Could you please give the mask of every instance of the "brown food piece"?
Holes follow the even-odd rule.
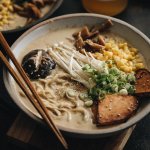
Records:
[[[19,15],[23,17],[26,17],[28,19],[26,23],[27,24],[32,22],[42,17],[41,8],[47,5],[51,5],[51,4],[56,2],[56,0],[29,0],[31,1],[27,0],[29,1],[18,1],[14,2],[17,3],[13,5],[14,11]]]
[[[100,35],[98,37],[98,43],[101,45],[105,46],[105,42],[103,37]]]
[[[34,21],[36,21],[32,18],[27,18],[26,25],[27,25],[33,22]]]
[[[86,40],[85,43],[86,44],[85,47],[86,50],[92,52],[100,52],[103,47],[103,46],[93,42],[92,40]]]
[[[105,44],[104,38],[100,35],[98,34],[102,31],[104,31],[108,29],[113,25],[111,21],[112,20],[106,20],[106,21],[102,23],[102,24],[97,27],[99,28],[91,28],[93,29],[89,31],[88,27],[86,26],[84,26],[80,32],[77,32],[72,35],[75,39],[75,44],[74,44],[78,51],[81,51],[83,54],[83,50],[81,49],[85,49],[86,52],[93,52],[91,53],[100,52],[103,48],[103,47]]]
[[[89,38],[90,33],[88,27],[86,26],[84,26],[80,32],[81,33],[81,37],[85,40],[88,36]],[[78,36],[79,32],[75,32],[73,35],[74,38],[78,38]]]
[[[90,39],[94,37],[99,34],[99,31],[91,32],[89,30],[87,26],[86,26],[82,28],[81,33],[81,38],[82,36],[83,40]]]
[[[106,95],[105,99],[104,99],[98,103],[98,107],[97,122],[98,127],[100,125],[102,126],[107,125],[112,125],[117,123],[121,123],[125,121],[134,113],[137,108],[138,104],[136,97],[128,95],[121,95],[114,94],[110,95]]]
[[[79,52],[85,55],[85,51],[86,53],[85,49],[79,49]]]
[[[100,31],[98,32],[103,32],[107,30],[112,26],[113,26],[113,24],[111,20],[109,19],[107,20],[106,20],[99,25],[95,26],[91,29],[91,32]]]
[[[81,50],[83,48],[84,44],[84,42],[81,36],[81,32],[79,32],[77,36],[76,42],[75,43],[75,47],[78,49],[76,50]]]
[[[29,15],[28,12],[24,11],[20,11],[16,12],[19,13],[17,14],[23,17],[27,17],[27,19]]]
[[[99,31],[94,31],[96,32],[90,32],[89,37],[88,35],[87,39],[91,39],[95,37],[99,34]]]
[[[31,3],[26,3],[26,5],[24,6],[27,11],[29,12],[29,16],[32,15],[32,17],[36,18],[40,18],[41,16],[40,8],[39,10],[38,7],[35,5]]]
[[[14,7],[15,12],[22,11],[24,11],[24,8],[22,6],[15,4],[13,4],[13,9]]]
[[[81,36],[83,39],[83,40],[87,38],[88,36],[89,38],[90,33],[88,27],[86,26],[82,28],[81,32]]]
[[[43,0],[32,0],[32,3],[36,5],[36,6],[40,8],[40,7],[44,7],[44,5],[45,5]]]
[[[137,96],[149,97],[150,95],[150,72],[146,69],[140,69],[138,70],[137,70],[135,75],[136,77],[135,90],[136,88],[135,93]]]
[[[87,26],[83,27],[84,28],[80,31],[81,33],[81,38],[82,36],[83,40],[90,39],[98,35],[99,33],[99,31],[91,32],[89,32],[89,28],[88,30]],[[76,39],[79,32],[75,32],[73,35],[74,38]]]

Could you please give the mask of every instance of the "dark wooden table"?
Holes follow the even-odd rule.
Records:
[[[21,148],[14,145],[8,141],[6,137],[6,133],[11,124],[20,111],[20,109],[14,104],[9,96],[6,91],[3,82],[2,68],[3,68],[2,64],[0,64],[0,149],[3,150],[17,150],[15,149],[21,150]],[[128,0],[130,1],[126,10],[122,13],[116,16],[115,17],[119,18],[131,24],[139,29],[149,37],[150,37],[150,4],[149,0]],[[126,146],[125,145],[125,150],[150,150],[150,115],[148,115],[142,120],[138,123],[133,133]],[[51,16],[54,17],[60,15],[71,13],[75,13],[86,12],[82,6],[82,5],[80,0],[64,0],[64,1],[60,8]],[[5,35],[10,45],[22,34],[22,32],[11,35]],[[99,149],[101,148],[97,148],[95,149]],[[85,148],[86,150],[86,145]],[[33,147],[32,150],[34,149]]]

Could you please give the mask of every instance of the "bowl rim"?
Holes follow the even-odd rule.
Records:
[[[64,0],[56,0],[58,1],[54,1],[54,3],[51,9],[42,17],[29,24],[26,25],[18,28],[10,29],[3,31],[2,32],[2,33],[7,34],[9,34],[17,32],[23,31],[30,28],[35,25],[38,24],[43,21],[49,18],[61,5],[63,1]]]
[[[49,19],[38,24],[29,29],[17,39],[11,47],[12,51],[13,51],[18,43],[27,35],[38,28],[49,23],[51,23],[58,20],[61,20],[69,18],[78,17],[94,17],[106,19],[111,19],[111,20],[129,28],[139,36],[142,37],[150,46],[150,39],[139,30],[126,22],[116,18],[104,15],[97,14],[81,13],[77,13],[73,14],[69,14],[56,17]],[[58,128],[63,131],[68,133],[68,132],[70,133],[82,135],[88,135],[92,136],[92,135],[96,136],[101,135],[107,135],[115,133],[130,127],[134,125],[148,114],[149,114],[150,110],[150,104],[148,101],[148,103],[145,110],[144,110],[139,114],[130,120],[130,119],[124,123],[122,123],[118,126],[114,127],[115,126],[108,128],[110,129],[98,129],[89,131],[89,130],[72,129],[58,125]],[[5,86],[9,94],[14,102],[29,116],[38,122],[43,123],[42,119],[41,119],[35,115],[29,110],[24,106],[23,106],[21,102],[14,99],[13,95],[10,91],[9,88],[9,84],[7,80],[7,75],[8,73],[4,67],[3,72],[3,78]]]

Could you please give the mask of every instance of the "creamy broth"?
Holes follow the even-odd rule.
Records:
[[[91,108],[87,108],[84,104],[82,100],[81,100],[77,97],[80,93],[84,92],[83,93],[87,91],[87,88],[86,88],[82,85],[68,78],[69,74],[68,74],[62,69],[57,65],[56,67],[49,76],[45,79],[40,79],[36,81],[32,81],[33,84],[39,95],[45,104],[48,105],[48,109],[55,122],[62,127],[65,127],[69,125],[69,128],[77,129],[79,128],[82,130],[86,130],[90,128],[92,129],[96,129],[96,127],[93,123],[92,121],[93,115],[91,111]],[[53,31],[49,31],[49,33],[43,35],[39,38],[34,40],[23,50],[21,54],[18,58],[20,63],[25,55],[30,51],[34,50],[35,49],[45,49],[51,45],[58,42],[63,42],[72,45],[72,43],[67,39],[72,37],[72,33],[79,30],[81,28],[69,28],[69,29]],[[15,83],[15,87],[19,97],[26,106],[28,102],[27,99],[23,93],[17,85]],[[72,99],[69,100],[65,95],[64,97],[64,91],[68,89],[73,89],[75,92],[77,96]],[[51,105],[54,101],[55,98],[56,102],[55,108],[56,107],[58,108],[52,112]],[[37,114],[32,105],[32,107],[31,108],[35,114]],[[43,91],[47,91],[44,94]],[[50,102],[52,99],[52,103]],[[62,106],[65,105],[64,107]]]
[[[83,87],[84,86],[74,81],[70,78],[68,73],[67,73],[57,65],[56,67],[49,76],[44,79],[40,79],[32,82],[37,92],[43,101],[46,105],[50,113],[54,120],[59,126],[64,127],[69,126],[69,128],[76,129],[84,130],[93,129],[97,129],[96,125],[92,122],[93,116],[91,109],[92,108],[85,107],[83,101],[79,99],[78,95],[83,92],[87,91],[87,88]],[[66,43],[71,46],[73,46],[73,44],[67,38],[71,38],[73,33],[80,30],[80,28],[71,27],[73,28],[58,29],[60,30],[53,31],[49,31],[48,33],[41,35],[41,37],[35,39],[26,47],[24,49],[21,54],[18,58],[20,63],[21,63],[22,59],[28,52],[33,50],[36,49],[45,49],[58,42],[62,42]],[[15,83],[14,82],[15,88],[17,92],[20,99],[22,99],[22,103],[26,106],[28,102],[24,95]],[[73,99],[69,99],[69,98],[65,96],[64,91],[68,89],[72,89],[75,91],[76,95]],[[120,37],[113,34],[108,34],[106,35],[112,38],[113,38],[117,41],[118,40],[124,41],[124,39],[120,38]],[[30,108],[27,108],[31,110],[37,115],[37,113],[34,109],[30,103]]]

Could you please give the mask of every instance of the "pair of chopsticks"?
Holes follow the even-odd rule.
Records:
[[[0,52],[0,58],[12,76],[17,83],[23,91],[33,105],[39,113],[50,128],[52,129],[56,136],[62,144],[66,150],[67,148],[68,150],[68,146],[64,138],[59,130],[54,123],[49,114],[47,109],[44,105],[41,99],[36,92],[30,80],[24,71],[22,67],[18,62],[11,50],[7,42],[1,32],[0,33],[0,42],[3,47],[19,73],[24,81],[27,85],[32,94],[31,95],[22,81],[14,70],[11,66],[8,61],[5,57],[1,51]]]

